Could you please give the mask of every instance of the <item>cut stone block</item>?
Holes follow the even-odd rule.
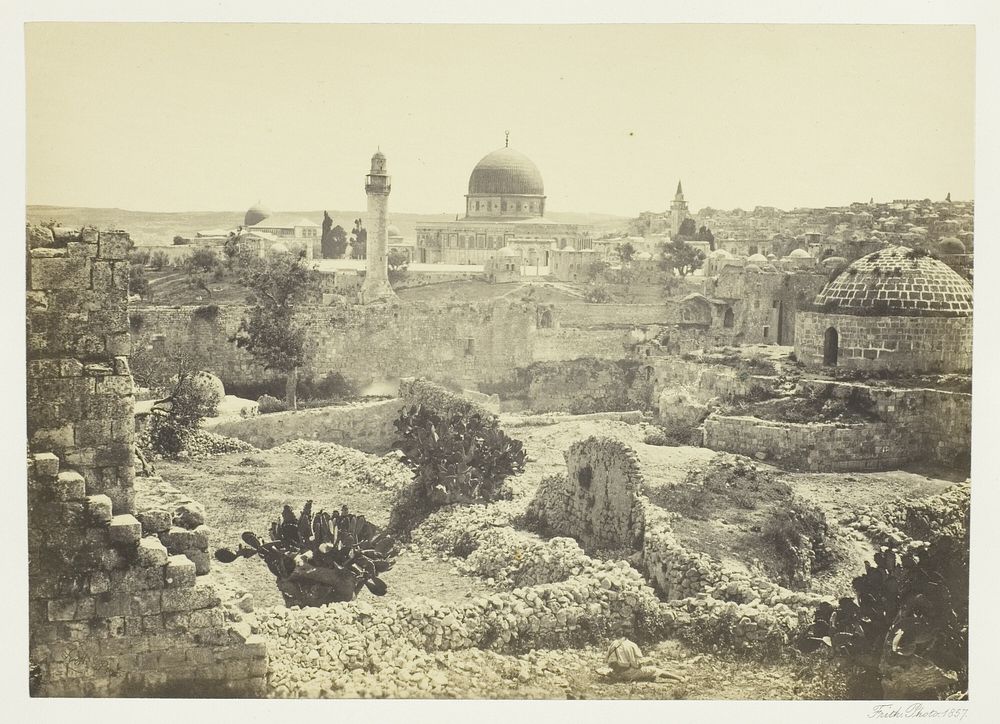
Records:
[[[40,453],[34,455],[34,461],[35,473],[37,477],[47,478],[53,478],[58,475],[60,463],[58,457],[51,453]]]
[[[112,518],[109,529],[111,542],[115,544],[130,546],[137,545],[140,540],[142,532],[142,527],[138,520],[130,514],[116,515]]]
[[[161,540],[171,554],[182,553],[189,549],[196,548],[196,539],[197,537],[193,531],[180,527],[174,526],[161,536]]]
[[[169,557],[165,570],[165,582],[168,587],[181,588],[194,586],[197,576],[195,564],[183,555],[174,555]]]
[[[211,566],[211,559],[207,551],[200,549],[188,549],[181,552],[195,564],[196,574],[200,576],[209,573]]]
[[[171,527],[171,522],[172,518],[171,513],[165,510],[157,509],[151,509],[138,512],[136,516],[140,521],[145,535],[156,534],[166,531]]]
[[[110,497],[106,495],[95,495],[87,497],[87,511],[93,522],[103,525],[109,524],[113,518],[112,501]]]
[[[194,536],[193,543],[191,547],[203,550],[207,550],[209,546],[212,531],[207,525],[200,525],[191,532]]]
[[[138,552],[139,566],[146,567],[163,566],[167,564],[169,555],[167,550],[157,538],[153,537],[144,537],[139,541]]]
[[[189,529],[193,529],[205,523],[205,511],[203,506],[198,503],[189,502],[178,505],[174,512],[173,523],[178,526]]]
[[[59,473],[55,481],[51,484],[50,488],[55,499],[59,501],[72,501],[82,499],[86,497],[86,485],[83,476],[74,471],[65,471]]]

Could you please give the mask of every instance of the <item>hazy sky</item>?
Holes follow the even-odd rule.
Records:
[[[511,146],[531,156],[544,175],[548,210],[633,214],[666,208],[680,177],[691,207],[834,206],[858,199],[973,197],[975,35],[969,26],[417,26],[125,24],[30,24],[26,27],[28,203],[110,207],[152,211],[241,210],[259,200],[272,209],[358,209],[364,206],[363,178],[376,147],[386,153],[394,184],[389,208],[404,212],[460,212],[472,167],[511,131]]]

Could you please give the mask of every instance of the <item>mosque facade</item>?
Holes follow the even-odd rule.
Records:
[[[483,264],[497,256],[501,249],[515,249],[525,266],[550,266],[551,250],[590,248],[590,225],[556,222],[545,218],[546,197],[541,173],[531,158],[506,145],[481,158],[470,175],[463,218],[444,222],[428,222],[416,227],[415,261],[420,263]]]

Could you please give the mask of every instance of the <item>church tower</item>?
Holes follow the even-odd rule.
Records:
[[[671,218],[671,236],[675,237],[678,233],[681,225],[684,220],[689,217],[689,212],[687,203],[684,198],[681,182],[679,179],[674,199],[671,204],[671,208],[670,212]]]
[[[372,157],[370,173],[366,177],[367,211],[366,226],[368,231],[366,257],[366,275],[360,291],[360,300],[363,305],[376,300],[394,298],[395,294],[390,285],[387,272],[388,234],[387,212],[388,198],[391,188],[391,177],[387,174],[386,157],[378,150]]]

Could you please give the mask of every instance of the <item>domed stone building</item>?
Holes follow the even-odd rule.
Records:
[[[970,372],[972,363],[972,286],[942,261],[904,247],[894,245],[855,260],[816,296],[812,311],[800,311],[796,318],[795,349],[798,359],[808,365],[840,366],[871,370],[891,370],[903,373],[933,373]]]
[[[271,216],[271,212],[265,208],[258,202],[258,203],[250,207],[245,214],[244,221],[244,227],[250,227],[257,224]]]
[[[519,250],[524,266],[549,267],[553,250],[590,248],[590,226],[557,222],[545,218],[546,197],[541,172],[529,157],[506,144],[502,148],[492,151],[475,164],[469,177],[463,218],[445,222],[429,222],[416,227],[416,261],[421,263],[484,264],[497,257],[500,249],[510,246]]]

